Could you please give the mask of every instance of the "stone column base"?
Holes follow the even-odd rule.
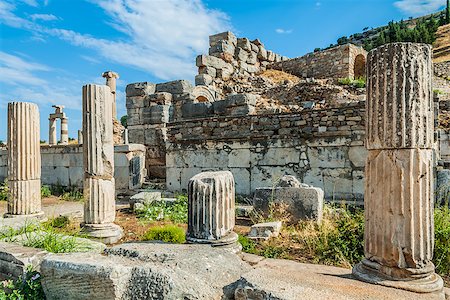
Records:
[[[434,265],[432,264],[422,269],[407,269],[384,266],[376,262],[371,261],[367,259],[363,259],[361,262],[353,267],[352,274],[358,279],[369,283],[376,284],[419,293],[443,293],[443,281],[441,277],[434,272]]]
[[[234,232],[230,232],[229,234],[225,236],[218,240],[212,240],[200,239],[187,236],[186,239],[187,243],[196,244],[208,244],[212,246],[213,247],[220,247],[225,249],[229,249],[231,252],[236,253],[240,252],[242,249],[242,245],[236,241],[238,241],[238,235]]]
[[[123,231],[121,227],[113,223],[99,224],[88,224],[85,223],[81,224],[83,233],[87,234],[88,238],[107,244],[111,244],[115,243],[120,240],[123,236]]]
[[[2,216],[5,218],[9,218],[24,219],[32,218],[35,219],[42,220],[45,218],[44,213],[43,211],[40,212],[32,214],[14,214],[6,213]]]

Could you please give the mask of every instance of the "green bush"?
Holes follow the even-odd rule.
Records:
[[[5,300],[42,300],[46,299],[42,286],[41,281],[41,277],[40,273],[36,271],[30,266],[27,269],[26,273],[16,280],[5,280],[0,283],[0,299]]]
[[[175,223],[187,223],[188,213],[188,200],[186,195],[178,195],[177,200],[171,203],[164,201],[154,201],[150,203],[145,205],[142,209],[137,210],[138,217],[145,220],[154,221],[164,220],[171,221]]]
[[[252,240],[245,236],[239,235],[238,237],[238,241],[241,245],[242,247],[242,251],[247,253],[254,254],[258,254],[258,252],[256,248],[256,243]]]
[[[353,265],[361,260],[364,255],[364,211],[358,208],[354,213],[344,207],[335,212],[336,216],[335,215],[331,229],[329,225],[323,224],[319,226],[318,242],[314,251],[316,256],[315,259],[319,262],[330,264],[336,264],[334,263]]]
[[[4,182],[0,184],[0,201],[7,201],[8,197],[8,187],[6,179]]]
[[[144,235],[143,238],[144,241],[155,240],[171,243],[176,243],[180,244],[185,242],[185,233],[184,229],[175,225],[167,225],[163,226],[159,226],[150,228]]]
[[[338,80],[338,83],[341,85],[351,86],[355,88],[363,88],[366,86],[366,82],[365,78],[362,77],[360,78],[353,79],[349,78],[343,78]]]
[[[44,198],[51,196],[52,194],[49,186],[45,185],[42,185],[41,188],[41,197]]]
[[[450,210],[447,203],[445,206],[435,209],[434,219],[435,225],[435,241],[434,258],[433,260],[436,267],[437,272],[442,275],[446,275],[450,274]]]
[[[84,198],[83,193],[77,190],[72,190],[67,192],[66,192],[61,195],[61,200],[68,201],[82,201]]]

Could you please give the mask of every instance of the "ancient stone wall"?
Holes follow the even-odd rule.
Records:
[[[178,191],[186,188],[187,183],[190,178],[201,171],[208,170],[230,170],[235,177],[237,194],[250,195],[257,187],[270,186],[276,178],[285,174],[294,175],[303,182],[323,188],[327,199],[363,200],[363,174],[366,151],[363,144],[364,134],[364,102],[359,102],[346,107],[323,110],[310,110],[295,114],[249,115],[233,117],[214,117],[167,123],[167,186],[169,190]]]
[[[231,32],[226,31],[209,37],[209,55],[199,55],[196,60],[196,64],[199,73],[195,78],[195,86],[207,86],[212,92],[216,99],[223,99],[228,94],[238,92],[240,82],[252,75],[266,69],[268,65],[274,62],[280,62],[288,58],[266,49],[261,41],[257,39],[252,41],[246,38],[238,38]],[[204,102],[201,98],[199,98],[200,102]]]
[[[309,78],[333,78],[337,79],[342,78],[356,78],[365,76],[365,65],[367,53],[363,48],[352,44],[346,44],[321,51],[310,53],[304,56],[283,61],[274,63],[267,66],[270,69],[280,70],[300,77]]]
[[[41,145],[41,180],[43,185],[61,185],[67,187],[76,187],[81,189],[83,186],[83,163],[82,146],[78,145],[56,146]],[[144,180],[145,176],[145,147],[142,145],[128,144],[130,145],[121,145],[115,146],[115,173],[116,189],[119,191],[124,191],[130,188],[139,188]],[[0,149],[0,183],[7,178],[7,153],[6,149]]]

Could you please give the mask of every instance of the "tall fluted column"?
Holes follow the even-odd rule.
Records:
[[[90,84],[83,87],[83,154],[84,176],[84,196],[85,200],[83,229],[92,237],[99,239],[106,243],[113,243],[119,240],[122,236],[122,229],[113,223],[115,219],[115,193],[114,170],[114,154],[112,114],[112,99],[109,87]]]
[[[353,269],[353,274],[360,280],[422,293],[442,291],[443,281],[434,271],[434,266],[432,262],[434,241],[433,206],[434,192],[433,173],[434,159],[433,150],[434,128],[434,118],[431,80],[432,76],[431,49],[430,45],[407,43],[395,43],[382,46],[369,53],[367,63],[366,139],[366,146],[369,151],[366,163],[365,212],[365,259]]]
[[[56,125],[56,119],[52,118],[49,118],[49,139],[48,144],[51,145],[56,145],[57,143]]]
[[[102,74],[102,77],[106,78],[106,84],[109,88],[110,86],[110,90],[113,95],[112,110],[112,117],[115,119],[117,119],[116,103],[116,81],[119,77],[119,74],[115,72],[111,71],[107,71]]]
[[[37,105],[31,103],[19,102],[8,103],[8,135],[7,139],[8,151],[8,204],[6,217],[16,217],[20,216],[31,217],[38,217],[43,215],[41,208],[41,193],[40,195],[41,182],[40,128],[39,113]]]
[[[60,144],[63,145],[67,145],[68,143],[68,119],[66,116],[65,118],[61,118],[61,132],[60,139],[61,137]]]
[[[215,245],[215,246],[230,245],[234,246],[234,250],[239,250],[236,243],[237,239],[237,234],[233,232],[235,221],[235,188],[234,179],[232,173],[228,171],[221,171],[217,172],[206,172],[200,173],[191,178],[188,184],[188,224],[187,241],[193,243],[203,243]]]
[[[78,143],[79,145],[83,144],[83,132],[82,130],[78,130]]]

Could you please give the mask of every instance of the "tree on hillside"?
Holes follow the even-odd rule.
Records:
[[[450,0],[447,0],[446,13],[446,24],[450,24]]]

